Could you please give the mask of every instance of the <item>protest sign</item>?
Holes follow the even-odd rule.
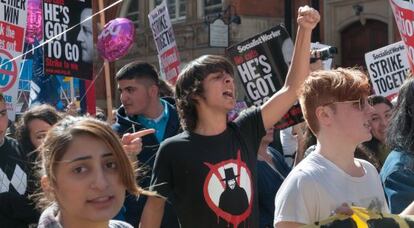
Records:
[[[180,63],[179,54],[168,10],[165,0],[152,11],[148,15],[150,25],[158,53],[159,62],[160,64],[164,79],[175,85],[176,80],[180,70]]]
[[[13,121],[15,120],[16,104],[18,89],[18,77],[20,73],[22,56],[27,15],[27,1],[0,1],[0,90],[4,95],[8,112],[8,118]]]
[[[261,105],[267,101],[272,95],[282,88],[292,56],[293,50],[293,43],[284,27],[280,26],[276,26],[266,31],[229,48],[228,53],[229,57],[237,67],[237,71],[249,99],[245,101],[250,105]],[[303,121],[303,117],[298,104],[290,109],[288,113],[284,116],[280,122],[276,124],[276,128],[282,129],[296,124]]]
[[[406,51],[404,44],[401,40],[400,42],[395,43],[370,52],[365,54],[365,60],[368,70],[373,88],[376,95],[380,95],[386,97],[390,100],[398,93],[400,87],[403,83],[408,73],[410,68]]]
[[[76,77],[91,80],[93,67],[93,52],[94,48],[93,43],[92,20],[84,21],[87,18],[92,15],[91,0],[73,0],[69,1],[59,0],[44,0],[43,4],[44,26],[44,36],[46,41],[48,41],[44,47],[44,71],[45,75],[60,75]],[[70,31],[66,32],[65,31],[78,24],[84,22]]]
[[[35,49],[32,56],[30,56],[33,64],[32,69],[31,81],[30,92],[30,99],[29,106],[47,103],[54,106],[59,97],[58,92],[60,85],[55,75],[46,75],[43,73],[44,65],[43,59],[44,55],[43,50],[40,48]],[[36,39],[34,45],[39,45]]]
[[[396,23],[400,33],[402,40],[406,46],[407,53],[410,66],[412,72],[414,72],[414,0],[390,0],[390,4],[395,18]]]

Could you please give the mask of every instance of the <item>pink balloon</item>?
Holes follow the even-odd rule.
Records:
[[[109,21],[104,27],[102,31],[98,37],[97,47],[98,51],[103,58],[109,61],[114,61],[126,55],[129,49],[132,45],[134,41],[135,37],[135,28],[133,22],[128,19],[124,18],[116,18],[116,19]]]
[[[40,0],[29,0],[27,4],[27,9],[28,7],[27,14],[27,19],[26,34],[25,39],[26,43],[31,44],[33,44],[35,40],[35,37],[38,41],[42,40],[43,35],[42,22],[42,1]]]

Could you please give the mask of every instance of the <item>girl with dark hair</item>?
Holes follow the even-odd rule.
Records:
[[[373,108],[370,121],[372,138],[371,140],[363,143],[358,146],[355,155],[355,157],[367,160],[374,165],[377,169],[379,171],[384,163],[389,153],[389,149],[387,147],[385,143],[386,134],[386,130],[389,124],[393,109],[392,103],[384,97],[376,95],[371,95],[373,96],[368,97],[368,101]]]
[[[61,119],[61,115],[57,112],[55,108],[47,104],[42,104],[34,107],[25,112],[18,123],[16,130],[16,138],[25,153],[29,154],[34,151],[39,147],[43,140],[46,135],[47,131],[56,123]]]
[[[389,206],[392,213],[399,213],[411,203],[414,199],[414,114],[414,78],[409,78],[404,83],[400,90],[396,107],[392,116],[387,133],[386,141],[388,146],[392,149],[385,162],[380,173]]]
[[[47,104],[43,104],[38,106],[33,107],[25,112],[21,117],[17,125],[16,130],[16,138],[23,154],[25,157],[25,161],[27,165],[28,176],[27,177],[27,186],[28,196],[34,193],[38,187],[38,180],[35,173],[35,168],[38,157],[37,149],[41,144],[50,128],[62,118],[55,108]],[[34,208],[34,203],[30,202],[32,207]],[[36,211],[37,215],[37,219],[40,214]]]

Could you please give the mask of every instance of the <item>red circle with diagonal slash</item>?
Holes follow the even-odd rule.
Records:
[[[252,176],[247,164],[240,160],[240,151],[238,154],[238,159],[230,159],[216,164],[212,164],[204,163],[210,168],[210,172],[208,173],[204,183],[203,192],[204,197],[207,204],[219,218],[221,218],[228,222],[229,224],[233,224],[233,227],[238,227],[240,223],[244,222],[251,214],[252,210],[253,202],[253,186],[251,176]],[[214,202],[212,194],[217,194],[214,190],[214,193],[209,190],[210,188],[216,190],[220,188],[219,186],[214,186],[212,179],[215,178],[221,181],[222,177],[219,172],[220,169],[224,169],[225,166],[229,167],[232,163],[239,169],[238,174],[242,178],[244,178],[247,185],[249,189],[246,193],[248,198],[248,207],[242,214],[238,215],[233,215],[221,209],[218,204]]]
[[[13,65],[13,67],[11,71],[5,70],[0,68],[0,74],[10,75],[9,76],[11,77],[11,81],[5,86],[6,87],[0,88],[0,92],[5,92],[9,90],[15,83],[17,79],[17,66],[16,61],[11,61],[11,62]],[[12,55],[4,50],[1,50],[0,48],[0,55],[5,55],[9,60],[13,59]],[[4,64],[0,62],[0,65]]]

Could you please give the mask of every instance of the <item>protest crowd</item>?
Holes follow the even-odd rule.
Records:
[[[311,36],[321,17],[318,11],[308,5],[297,9],[297,29],[293,43],[282,26],[278,26],[229,49],[229,57],[206,54],[192,60],[181,69],[174,80],[163,77],[157,67],[145,61],[135,61],[125,64],[113,75],[121,105],[108,111],[97,107],[92,113],[81,112],[76,97],[64,105],[64,110],[46,101],[54,94],[44,94],[39,90],[36,95],[38,99],[14,121],[9,120],[8,97],[0,93],[0,227],[37,227],[41,228],[98,227],[125,228],[226,227],[275,228],[313,227],[414,227],[414,79],[409,70],[398,74],[402,82],[393,84],[398,93],[385,97],[373,87],[380,88],[382,82],[369,79],[371,71],[337,66],[328,69],[323,66],[327,49],[317,50],[311,48]],[[68,53],[81,64],[64,70],[88,75],[94,57],[88,40],[92,35],[90,21],[82,25],[78,33],[66,38],[80,43],[80,50]],[[33,66],[34,80],[38,85],[55,82],[45,79],[43,74],[56,73],[57,65],[59,52],[52,52],[45,47],[44,53],[38,49],[33,51],[33,63],[41,63],[35,55],[46,55],[44,64],[51,72],[42,71],[43,64]],[[237,100],[236,77],[240,77],[250,101],[241,105]],[[92,15],[91,5],[85,5],[79,16],[81,21]],[[169,33],[156,42],[164,48],[173,39]],[[68,27],[71,12],[61,8],[61,14],[69,21],[59,26]],[[56,28],[56,14],[50,13],[45,20]],[[281,57],[271,63],[264,50]],[[398,56],[393,65],[400,67],[405,56]],[[379,62],[369,67],[376,74],[381,69]],[[148,17],[155,24],[161,11]],[[108,51],[106,59],[118,58]],[[34,38],[31,43],[35,46],[41,42]],[[276,72],[273,65],[284,66]],[[271,42],[278,40],[276,44],[257,44]],[[374,62],[379,54],[372,54]],[[25,1],[14,1],[18,6]],[[98,38],[104,40],[107,33]],[[52,33],[48,38],[56,39]]]

